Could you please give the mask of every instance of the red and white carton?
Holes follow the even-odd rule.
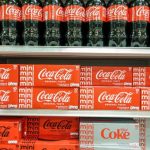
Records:
[[[59,117],[40,117],[39,132],[39,139],[46,140],[65,140],[74,139],[78,139],[79,133],[79,118],[75,118]]]
[[[63,140],[78,139],[79,135],[79,118],[67,117],[27,117],[26,116],[25,121],[24,138],[29,139],[34,139],[49,140],[47,141],[53,140],[51,141],[58,140]]]
[[[19,108],[26,108],[31,109],[29,108],[36,109],[63,109],[70,110],[78,109],[79,101],[79,89],[77,88],[42,88],[24,87],[20,87],[19,90]]]
[[[143,110],[147,111],[145,110],[149,111],[150,109],[150,87],[144,87],[142,88],[141,89],[141,110],[145,111]]]
[[[0,89],[0,109],[11,108],[18,108],[18,87],[7,87],[9,86],[5,87],[1,86]]]
[[[8,118],[0,118],[0,142],[4,142],[10,144],[17,144],[18,142],[22,137],[22,121],[21,119],[13,118],[12,119],[10,118],[6,119]]]
[[[99,66],[81,66],[80,81],[80,85],[85,86],[132,86],[132,67],[121,67]]]
[[[68,140],[52,141],[48,141],[32,140],[24,140],[24,139],[20,141],[19,146],[20,150],[79,150],[79,140],[75,139],[76,140]]]
[[[150,67],[133,67],[133,86],[138,87],[145,87],[143,86],[149,87],[150,85]]]
[[[7,144],[1,144],[0,142],[0,150],[19,150],[17,145]]]
[[[79,142],[76,138],[76,140],[64,140],[60,141],[62,140],[58,141],[36,141],[35,144],[34,150],[45,150],[43,149],[48,150],[79,150]]]
[[[81,145],[80,150],[142,150],[139,145],[139,147],[129,146],[102,146],[98,145],[100,146],[84,146],[82,147]]]
[[[18,86],[19,76],[19,74],[18,65],[14,64],[16,65],[6,64],[0,64],[0,86]]]
[[[139,123],[136,122],[131,119],[99,119],[93,118],[95,119],[91,119],[87,118],[89,119],[81,119],[80,122],[80,147],[93,146],[122,146],[126,147],[130,146],[139,147]]]
[[[140,110],[140,90],[139,88],[125,87],[106,87],[86,86],[82,86],[80,89],[80,109],[90,110],[88,109],[95,110],[93,109],[98,110]]]
[[[80,66],[78,65],[20,65],[20,86],[24,86],[22,87],[28,86],[48,87],[79,87],[80,81]]]

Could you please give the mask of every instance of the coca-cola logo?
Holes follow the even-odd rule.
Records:
[[[62,80],[66,81],[71,80],[72,76],[72,74],[70,74],[74,71],[71,69],[67,69],[63,68],[57,71],[49,71],[47,70],[49,69],[45,68],[41,70],[38,75],[38,79],[41,80],[47,80],[45,79],[52,80],[58,80],[56,81],[61,80],[62,82]]]
[[[126,104],[127,102],[127,104],[132,102],[132,97],[133,93],[131,92],[120,92],[116,94],[111,94],[106,91],[105,91],[101,93],[98,98],[98,102],[103,103],[117,103]]]
[[[100,16],[100,13],[102,12],[100,12],[98,7],[96,7],[92,6],[94,7],[89,7],[87,11],[86,12],[86,17],[91,17],[96,16],[96,17]]]
[[[130,137],[130,131],[129,133],[128,129],[122,129],[124,128],[118,129],[117,129],[114,131],[112,131],[112,130],[108,128],[103,128],[105,129],[101,130],[100,136],[104,139],[109,140],[109,139],[113,140],[117,140],[115,139],[120,140],[128,140]]]
[[[6,13],[8,15],[13,15],[19,18],[20,18],[22,14],[21,13],[21,9],[19,8],[17,8],[13,6],[9,6],[8,8],[7,6]]]
[[[0,137],[8,137],[10,132],[10,127],[0,126]]]
[[[61,103],[61,102],[66,103],[70,102],[70,100],[71,96],[70,96],[72,92],[68,91],[69,92],[64,91],[60,91],[56,93],[47,93],[47,92],[43,90],[43,91],[40,92],[37,96],[37,101],[40,102],[50,102],[48,103],[52,102]]]
[[[8,91],[0,90],[0,101],[3,102],[8,102],[10,98],[9,93],[10,95],[10,91],[6,90]]]
[[[139,7],[136,12],[136,15],[140,17],[142,16],[149,17],[149,13],[150,13],[149,9],[145,9],[145,7]]]
[[[56,11],[56,16],[63,16],[64,14],[63,8],[61,7],[59,7]]]
[[[67,8],[66,6],[65,12],[65,16],[69,16],[67,15],[75,17],[77,16],[78,17],[84,18],[85,16],[85,9],[82,7],[75,7],[71,6],[73,7],[68,6]]]
[[[118,5],[114,6],[113,8],[113,6],[108,9],[107,14],[109,16],[127,16],[128,12],[128,7],[126,6],[120,5],[116,6]]]
[[[115,70],[111,72],[106,72],[103,70],[99,70],[96,75],[96,79],[99,79],[97,80],[101,79],[116,80],[124,80],[125,79],[126,71],[124,70]]]
[[[35,16],[39,18],[43,17],[42,16],[42,9],[41,8],[37,8],[29,5],[29,6],[26,7],[25,11],[25,15],[26,15],[29,16],[27,15]]]
[[[58,122],[56,121],[55,121],[48,120],[44,122],[43,127],[45,129],[60,129],[67,130],[71,129],[72,125],[72,122],[68,120],[62,120]]]
[[[8,73],[12,70],[8,68],[0,68],[0,79],[4,80],[3,79],[5,80],[10,78],[10,73]]]

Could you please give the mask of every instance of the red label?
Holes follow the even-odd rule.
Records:
[[[138,21],[145,21],[149,22],[150,16],[150,10],[148,6],[134,6],[136,7],[129,8],[129,22]]]
[[[43,19],[44,21],[51,20],[64,21],[64,11],[62,7],[55,5],[48,5],[50,6],[45,6],[43,9]]]
[[[106,21],[106,8],[102,6],[90,6],[92,7],[87,7],[86,10],[86,21],[88,22],[89,21],[98,20],[102,21]]]
[[[107,21],[118,20],[128,20],[128,7],[124,5],[112,5],[114,6],[110,6],[107,10]]]
[[[65,21],[74,20],[86,21],[85,20],[85,9],[83,7],[76,5],[70,5],[72,6],[67,6],[65,9]]]
[[[5,20],[10,20],[21,21],[21,8],[17,6],[11,5],[2,5],[0,9],[1,9],[0,12],[1,16],[0,19]]]
[[[25,20],[33,20],[42,21],[42,8],[40,6],[32,5],[24,5],[22,8],[22,19]]]

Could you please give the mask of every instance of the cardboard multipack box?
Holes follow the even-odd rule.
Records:
[[[14,64],[13,65],[11,64],[0,64],[0,86],[18,86],[19,78],[19,74],[18,65]]]
[[[83,86],[132,86],[132,67],[124,67],[102,66],[81,66],[80,79],[80,85]]]
[[[4,144],[0,143],[0,150],[19,150],[18,145],[10,144]]]
[[[78,65],[20,65],[20,86],[26,86],[51,87],[79,87],[80,83],[80,66]]]
[[[79,141],[77,140],[64,140],[60,141],[62,140],[58,141],[43,141],[37,140],[33,141],[27,140],[21,140],[19,145],[19,149],[22,150],[79,150]]]
[[[81,87],[80,88],[80,109],[90,110],[88,109],[95,110],[93,109],[98,110],[140,110],[140,90],[139,88],[125,87],[109,87],[91,86],[83,86]]]
[[[139,119],[140,129],[140,142],[141,150],[149,150],[150,148],[150,119]]]
[[[139,147],[139,123],[138,123],[131,119],[105,119],[93,118],[91,119],[87,118],[85,119],[81,119],[80,122],[80,147],[93,146],[128,146],[126,147],[130,146]]]
[[[10,144],[17,144],[22,137],[22,120],[19,118],[6,118],[2,117],[1,119],[0,117],[0,142],[4,142]]]
[[[4,86],[1,86],[0,89],[0,109],[7,108],[18,108],[18,87],[10,87],[6,86],[8,87]]]
[[[59,110],[66,109],[71,110],[78,109],[79,97],[79,89],[77,88],[42,88],[24,87],[20,87],[19,90],[19,108],[26,108],[31,109],[29,108],[36,109],[61,109]]]
[[[51,141],[58,140],[65,140],[74,139],[78,139],[79,135],[79,118],[65,117],[26,117],[25,119],[25,123],[24,138],[34,139],[49,140],[53,140]]]
[[[140,146],[136,147],[132,146],[93,146],[95,147],[91,146],[84,146],[79,148],[81,149],[79,150],[142,150]]]
[[[150,109],[150,87],[144,87],[139,89],[141,89],[141,110],[145,111],[149,111]]]
[[[150,86],[150,67],[133,67],[133,86],[140,87],[145,87]]]

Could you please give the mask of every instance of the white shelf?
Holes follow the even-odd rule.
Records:
[[[103,47],[105,48],[95,47],[53,47],[47,47],[37,46],[39,47],[33,46],[0,46],[0,56],[20,57],[54,57],[61,58],[59,57],[72,58],[150,58],[150,47],[148,48],[111,48]]]
[[[63,116],[74,117],[104,117],[125,118],[150,118],[150,111],[102,111],[104,110],[98,111],[100,110],[96,111],[88,110],[90,111],[84,110],[54,110],[40,109],[36,110],[32,109],[25,109],[27,110],[21,109],[0,109],[0,116],[58,116],[65,117]]]

